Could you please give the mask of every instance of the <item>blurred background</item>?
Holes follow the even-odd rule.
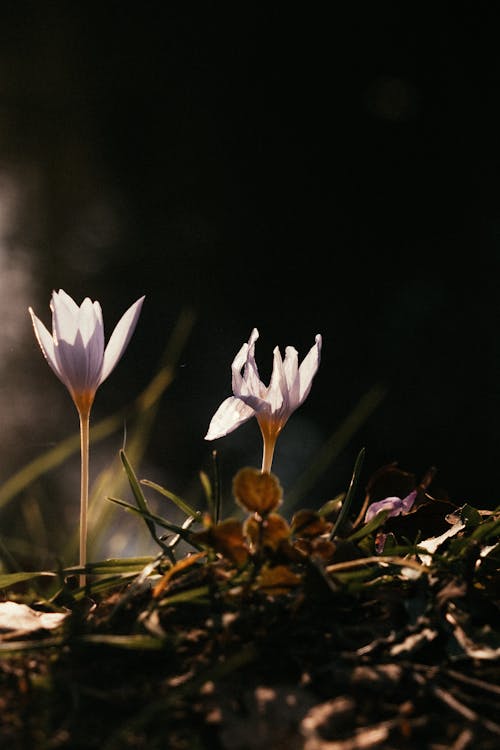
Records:
[[[323,359],[308,400],[293,416],[279,439],[273,468],[284,486],[288,507],[316,507],[346,489],[359,449],[366,448],[362,485],[378,467],[394,461],[419,479],[431,465],[436,467],[435,491],[457,503],[492,509],[498,504],[496,470],[499,435],[499,337],[500,159],[499,136],[500,57],[493,8],[473,3],[435,4],[430,11],[389,1],[327,10],[284,5],[248,6],[40,2],[3,2],[0,11],[0,385],[0,542],[4,566],[48,564],[58,555],[73,562],[68,540],[78,526],[79,443],[65,443],[78,430],[77,414],[66,391],[43,360],[31,328],[28,305],[49,325],[51,290],[62,288],[80,303],[85,295],[102,302],[107,337],[125,309],[143,293],[147,296],[134,337],[117,369],[97,394],[91,422],[103,429],[91,450],[91,474],[97,506],[91,532],[93,555],[148,554],[150,541],[139,522],[119,509],[110,521],[108,495],[128,497],[117,452],[125,444],[139,476],[154,480],[197,506],[205,507],[199,472],[211,473],[216,448],[225,514],[233,512],[229,482],[242,465],[261,466],[261,439],[255,419],[214,444],[203,440],[214,411],[231,392],[230,362],[255,326],[261,331],[255,354],[264,380],[269,378],[274,346],[294,345],[303,358],[320,332],[323,337]],[[151,502],[167,516],[172,508],[158,494]],[[146,389],[154,405],[136,400]]]

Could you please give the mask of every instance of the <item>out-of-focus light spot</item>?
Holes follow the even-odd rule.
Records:
[[[0,172],[0,319],[2,323],[2,333],[0,337],[0,372],[8,367],[8,355],[20,346],[20,340],[29,328],[26,324],[26,318],[24,314],[30,304],[31,282],[28,257],[22,250],[13,247],[12,237],[16,234],[22,201],[22,188],[16,179],[5,172]]]

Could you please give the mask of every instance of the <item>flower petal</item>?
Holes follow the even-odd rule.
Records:
[[[72,298],[62,290],[58,292],[53,292],[50,305],[52,312],[52,322],[53,332],[56,344],[61,340],[63,340],[69,343],[73,343],[76,337],[78,329],[78,322],[79,308]]]
[[[289,401],[291,409],[295,410],[300,403],[300,379],[298,376],[298,352],[293,346],[287,346],[285,352],[285,358],[283,363],[283,367],[286,380]]]
[[[372,503],[368,508],[365,515],[365,523],[369,521],[381,511],[388,510],[388,518],[402,514],[407,514],[411,510],[417,495],[417,490],[413,490],[409,495],[402,499],[398,497],[392,496],[376,502]]]
[[[287,418],[290,414],[289,407],[289,395],[285,369],[279,348],[276,346],[273,352],[273,368],[269,387],[266,396],[266,400],[270,405],[272,413],[280,413]]]
[[[81,336],[78,332],[73,343],[62,340],[55,344],[55,352],[62,380],[66,384],[73,396],[77,393],[81,392],[87,389],[88,383],[88,364],[86,352]]]
[[[78,332],[76,341],[81,343],[85,357],[85,364],[82,368],[80,387],[89,392],[95,391],[100,383],[100,378],[103,365],[104,347],[104,335],[101,309],[98,302],[92,303],[89,298],[85,298],[79,309],[78,318]]]
[[[244,403],[241,399],[233,397],[229,397],[219,406],[210,423],[208,431],[205,437],[206,440],[213,440],[224,436],[228,434],[250,419],[255,414],[254,409]]]
[[[33,309],[30,306],[29,311],[31,317],[36,338],[44,356],[50,366],[59,379],[63,380],[55,353],[54,341],[51,335],[45,326],[34,313]]]
[[[318,333],[315,338],[315,343],[300,365],[299,370],[299,401],[297,405],[301,405],[308,395],[311,389],[313,379],[319,367],[321,354],[322,342],[322,336]]]
[[[142,296],[125,312],[115,328],[106,347],[104,354],[103,365],[99,381],[99,385],[107,378],[118,362],[123,354],[133,333],[137,323],[145,296]]]
[[[260,379],[254,354],[255,343],[259,336],[258,330],[254,328],[247,343],[242,346],[232,363],[232,384],[233,396],[223,402],[212,419],[205,439],[212,440],[228,434],[253,416],[256,417],[264,439],[264,459],[266,467],[270,466],[276,438],[291,414],[299,406],[309,393],[314,375],[318,369],[321,344],[321,335],[316,335],[316,342],[298,370],[297,351],[292,347],[287,347],[284,362],[278,346],[274,350],[273,369],[269,386],[265,386]]]
[[[248,343],[243,344],[233,361],[231,366],[232,374],[232,385],[233,395],[242,390],[245,394],[249,392],[245,380],[249,363],[255,364],[254,356],[255,342],[259,336],[258,330],[254,328],[251,333]],[[242,377],[241,370],[245,366],[245,375]]]
[[[55,343],[55,355],[61,377],[73,396],[88,389],[89,384],[88,371],[88,358],[85,344],[79,329],[80,321],[80,309],[68,294],[61,290],[53,293],[51,302],[53,326],[53,336]],[[83,302],[82,308],[89,309]]]

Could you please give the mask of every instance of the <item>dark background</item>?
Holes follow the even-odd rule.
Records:
[[[134,397],[154,375],[165,343],[182,310],[193,309],[197,318],[175,381],[167,393],[147,453],[148,466],[160,468],[173,491],[188,495],[216,446],[226,481],[241,464],[260,465],[260,437],[254,421],[213,445],[202,440],[213,412],[230,391],[230,362],[254,326],[259,328],[256,356],[264,380],[269,376],[274,346],[294,345],[304,357],[318,332],[323,335],[323,359],[308,400],[292,418],[278,443],[274,469],[288,489],[369,389],[381,384],[386,394],[307,493],[307,502],[315,506],[346,488],[359,448],[366,447],[363,481],[376,468],[393,460],[420,477],[431,464],[438,468],[436,482],[455,502],[496,507],[499,416],[498,276],[500,229],[498,98],[500,94],[498,28],[491,4],[435,3],[428,12],[418,4],[386,3],[291,7],[287,4],[256,6],[137,4],[44,3],[2,3],[0,25],[0,170],[11,177],[20,192],[15,220],[3,234],[4,263],[22,259],[30,269],[31,305],[48,324],[50,291],[61,286],[79,302],[86,294],[101,301],[108,333],[126,307],[143,293],[146,300],[136,333],[119,367],[97,395],[94,413],[96,420]],[[23,373],[31,372],[43,402],[60,400],[68,414],[51,436],[47,415],[27,415],[9,439],[11,462],[2,469],[3,478],[40,450],[38,431],[48,440],[62,438],[75,423],[67,399],[37,351],[23,300],[16,313],[23,321]],[[22,357],[12,344],[11,384],[1,386],[5,403],[23,397],[12,368]]]

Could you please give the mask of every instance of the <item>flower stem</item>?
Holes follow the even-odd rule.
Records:
[[[80,567],[85,567],[87,560],[86,550],[87,544],[87,521],[89,486],[89,432],[90,410],[83,411],[79,410],[80,424],[81,458],[81,488],[80,511]],[[86,582],[86,576],[84,573],[80,575],[80,586],[85,588]]]
[[[273,459],[274,451],[276,443],[277,435],[273,435],[268,433],[261,429],[262,434],[263,438],[263,452],[262,467],[261,469],[262,473],[270,473]]]

